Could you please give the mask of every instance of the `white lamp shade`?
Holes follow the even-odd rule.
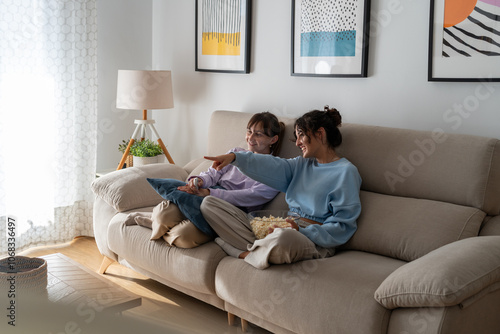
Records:
[[[154,70],[150,71],[132,70],[118,70],[117,95],[116,108],[121,109],[148,110],[155,109],[168,109],[174,107],[172,90],[171,71],[164,71]]]

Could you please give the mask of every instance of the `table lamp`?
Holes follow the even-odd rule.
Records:
[[[171,71],[153,70],[119,70],[117,82],[117,95],[116,108],[121,109],[143,110],[143,120],[135,120],[136,127],[119,164],[117,170],[122,169],[128,155],[131,147],[134,143],[137,136],[140,131],[142,140],[145,138],[147,126],[157,138],[158,142],[170,164],[175,164],[154,126],[155,120],[147,120],[147,109],[169,109],[174,107],[172,90]]]

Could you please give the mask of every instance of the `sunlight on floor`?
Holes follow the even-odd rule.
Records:
[[[147,322],[166,329],[160,333],[178,333],[201,334],[211,333],[238,334],[242,333],[240,319],[236,317],[234,326],[229,326],[226,312],[196,299],[142,275],[118,263],[112,263],[104,276],[111,281],[130,291],[142,297],[142,305],[123,312],[124,318]],[[103,259],[97,248],[94,238],[90,237],[79,237],[68,243],[53,246],[32,248],[20,254],[27,256],[40,256],[55,253],[61,253],[97,272]],[[249,323],[247,334],[269,334],[270,332],[253,324]]]

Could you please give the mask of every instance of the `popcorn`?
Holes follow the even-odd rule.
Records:
[[[260,217],[254,217],[250,222],[253,231],[257,238],[258,239],[262,239],[266,237],[270,232],[269,228],[274,228],[275,226],[279,228],[292,228],[290,224],[286,222],[286,218],[280,217],[275,217],[271,215],[270,216]]]

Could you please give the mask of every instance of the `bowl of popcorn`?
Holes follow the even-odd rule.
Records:
[[[248,217],[253,231],[257,239],[262,239],[266,237],[274,228],[292,228],[287,220],[297,220],[301,217],[296,213],[291,211],[283,210],[256,210],[248,213]]]

